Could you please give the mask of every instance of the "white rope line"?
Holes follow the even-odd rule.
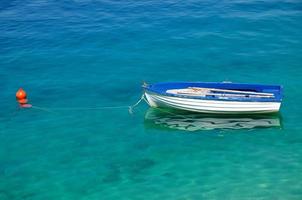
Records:
[[[144,94],[142,94],[141,98],[134,104],[130,106],[129,105],[117,106],[111,106],[93,107],[63,107],[47,108],[36,106],[34,106],[30,107],[32,108],[48,112],[53,113],[57,113],[54,111],[64,111],[71,110],[69,111],[84,110],[98,110],[111,109],[115,109],[128,108],[129,113],[132,114],[133,114],[133,109],[140,104],[141,101],[144,100]]]
[[[144,96],[144,92],[141,97],[134,105],[130,106],[128,106],[129,109],[128,110],[130,114],[133,114],[133,109],[138,105],[139,105],[140,102],[145,99]]]
[[[32,108],[43,111],[51,113],[57,113],[49,109],[41,107],[35,106],[31,106],[31,108]]]
[[[105,106],[103,107],[61,107],[51,108],[51,110],[95,110],[110,109],[125,108],[130,106]],[[38,107],[34,106],[32,107],[36,107],[36,108]]]

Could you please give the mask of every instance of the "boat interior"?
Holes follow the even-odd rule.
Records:
[[[163,83],[152,85],[147,88],[154,92],[166,95],[178,96],[195,97],[199,97],[217,99],[242,99],[240,100],[249,99],[260,99],[264,101],[268,101],[275,100],[279,101],[282,97],[282,90],[281,86],[275,85],[246,84],[224,83],[225,82],[219,83],[201,83],[197,82],[189,83],[186,82],[182,83],[176,82],[178,83]]]

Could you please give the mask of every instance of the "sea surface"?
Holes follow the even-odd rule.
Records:
[[[118,199],[141,200],[198,200],[202,199],[245,200],[302,200],[302,0],[270,0],[266,1],[250,0],[182,0],[144,0],[140,1],[128,0],[0,0],[0,200],[114,200]],[[284,89],[284,99],[280,114],[272,116],[207,116],[150,109],[143,101],[129,113],[128,106],[137,102],[142,94],[142,81],[149,83],[168,81],[200,81],[281,84]],[[15,93],[21,87],[26,90],[33,108],[19,109],[15,99]]]

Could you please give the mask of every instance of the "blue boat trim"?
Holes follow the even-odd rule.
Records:
[[[146,91],[157,94],[162,95],[182,98],[193,99],[211,100],[224,101],[231,101],[254,102],[281,102],[283,97],[283,91],[282,86],[278,85],[250,84],[217,82],[163,82],[161,83],[151,84],[147,85],[143,85],[143,87]],[[236,97],[220,98],[216,96],[195,96],[179,94],[171,94],[166,92],[167,90],[172,89],[183,89],[190,87],[202,87],[207,88],[226,89],[235,90],[250,91],[257,92],[270,93],[275,94],[273,98],[246,97],[244,98],[240,97]]]

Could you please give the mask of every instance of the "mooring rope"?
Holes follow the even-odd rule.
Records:
[[[128,106],[129,109],[128,110],[130,114],[133,114],[133,109],[137,106],[139,105],[142,100],[145,100],[145,97],[144,92],[141,97],[136,103],[131,106]]]
[[[31,106],[31,108],[43,111],[51,113],[57,113],[49,109],[37,106]]]
[[[143,93],[141,97],[135,104],[128,106],[130,105],[113,106],[89,107],[58,107],[48,108],[36,106],[32,106],[31,108],[39,110],[44,111],[51,113],[56,113],[56,111],[67,111],[88,110],[98,110],[113,109],[117,109],[128,108],[129,113],[132,114],[133,114],[133,112],[134,108],[140,104],[143,99],[144,101],[144,95]]]

